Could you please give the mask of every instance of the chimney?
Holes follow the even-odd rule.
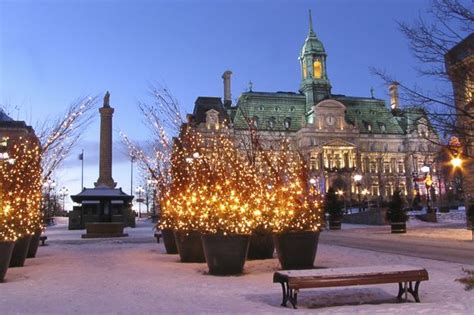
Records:
[[[224,105],[226,106],[230,106],[232,102],[231,95],[231,78],[232,72],[229,70],[228,70],[223,73],[222,77],[224,84]]]
[[[398,87],[399,83],[395,81],[389,85],[390,103],[392,111],[399,108],[399,104]]]

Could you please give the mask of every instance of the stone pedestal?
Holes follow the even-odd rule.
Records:
[[[112,222],[102,222],[98,223],[86,223],[86,233],[81,236],[83,238],[103,238],[122,237],[126,237],[129,235],[123,232],[124,227],[124,223]]]

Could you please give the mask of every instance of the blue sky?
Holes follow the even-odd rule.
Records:
[[[123,131],[135,139],[146,140],[148,132],[137,110],[137,101],[147,99],[147,87],[154,82],[166,85],[180,102],[186,112],[191,112],[197,96],[222,96],[221,74],[228,69],[233,70],[232,95],[234,99],[247,89],[249,80],[253,81],[254,91],[297,91],[300,78],[298,56],[308,30],[308,9],[312,10],[315,31],[325,46],[328,55],[327,66],[334,93],[368,97],[373,86],[376,97],[387,99],[386,90],[381,81],[370,74],[369,67],[384,68],[398,79],[413,83],[421,80],[413,69],[416,63],[409,50],[406,41],[397,28],[396,21],[414,21],[429,5],[429,1],[413,0],[253,1],[131,1],[84,0],[58,1],[0,1],[0,103],[9,105],[11,117],[27,121],[31,124],[56,117],[75,99],[84,95],[100,95],[100,100],[107,89],[111,94],[111,105],[115,108],[114,125],[114,138],[118,141],[118,131]],[[98,176],[98,118],[87,130],[73,157],[57,175],[60,186],[66,185],[74,194],[80,190],[80,165],[76,155],[84,148],[86,165],[85,185],[91,187]],[[121,148],[117,148],[114,158],[114,178],[125,191],[130,192],[130,167]]]

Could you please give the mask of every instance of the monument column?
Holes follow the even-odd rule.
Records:
[[[110,94],[108,91],[104,97],[104,101],[103,106],[99,110],[101,118],[100,133],[100,150],[99,173],[99,177],[96,183],[95,182],[95,187],[103,187],[114,188],[116,185],[112,177],[112,118],[114,110],[109,103]]]

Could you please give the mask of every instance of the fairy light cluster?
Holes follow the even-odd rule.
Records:
[[[42,224],[42,218],[40,210],[41,196],[41,152],[38,141],[35,137],[11,137],[2,139],[2,147],[8,155],[8,160],[0,160],[0,240],[15,240],[27,234],[33,234]]]
[[[293,231],[318,231],[321,225],[321,209],[319,197],[308,183],[304,161],[291,151],[287,141],[283,141],[281,150],[273,152],[261,152],[257,159],[260,163],[251,163],[236,147],[229,130],[222,126],[210,136],[205,137],[193,128],[186,126],[174,144],[171,160],[171,185],[163,200],[161,228],[169,228],[185,232],[196,231],[215,234],[248,234],[258,231],[278,232]]]
[[[261,152],[267,156],[262,160],[267,161],[266,166],[270,170],[263,175],[269,183],[268,190],[267,206],[271,211],[268,224],[274,233],[305,231],[319,231],[322,223],[322,201],[321,197],[310,182],[308,175],[307,163],[304,160],[296,151],[292,150],[288,139],[283,139],[281,142],[280,150],[275,152]]]

